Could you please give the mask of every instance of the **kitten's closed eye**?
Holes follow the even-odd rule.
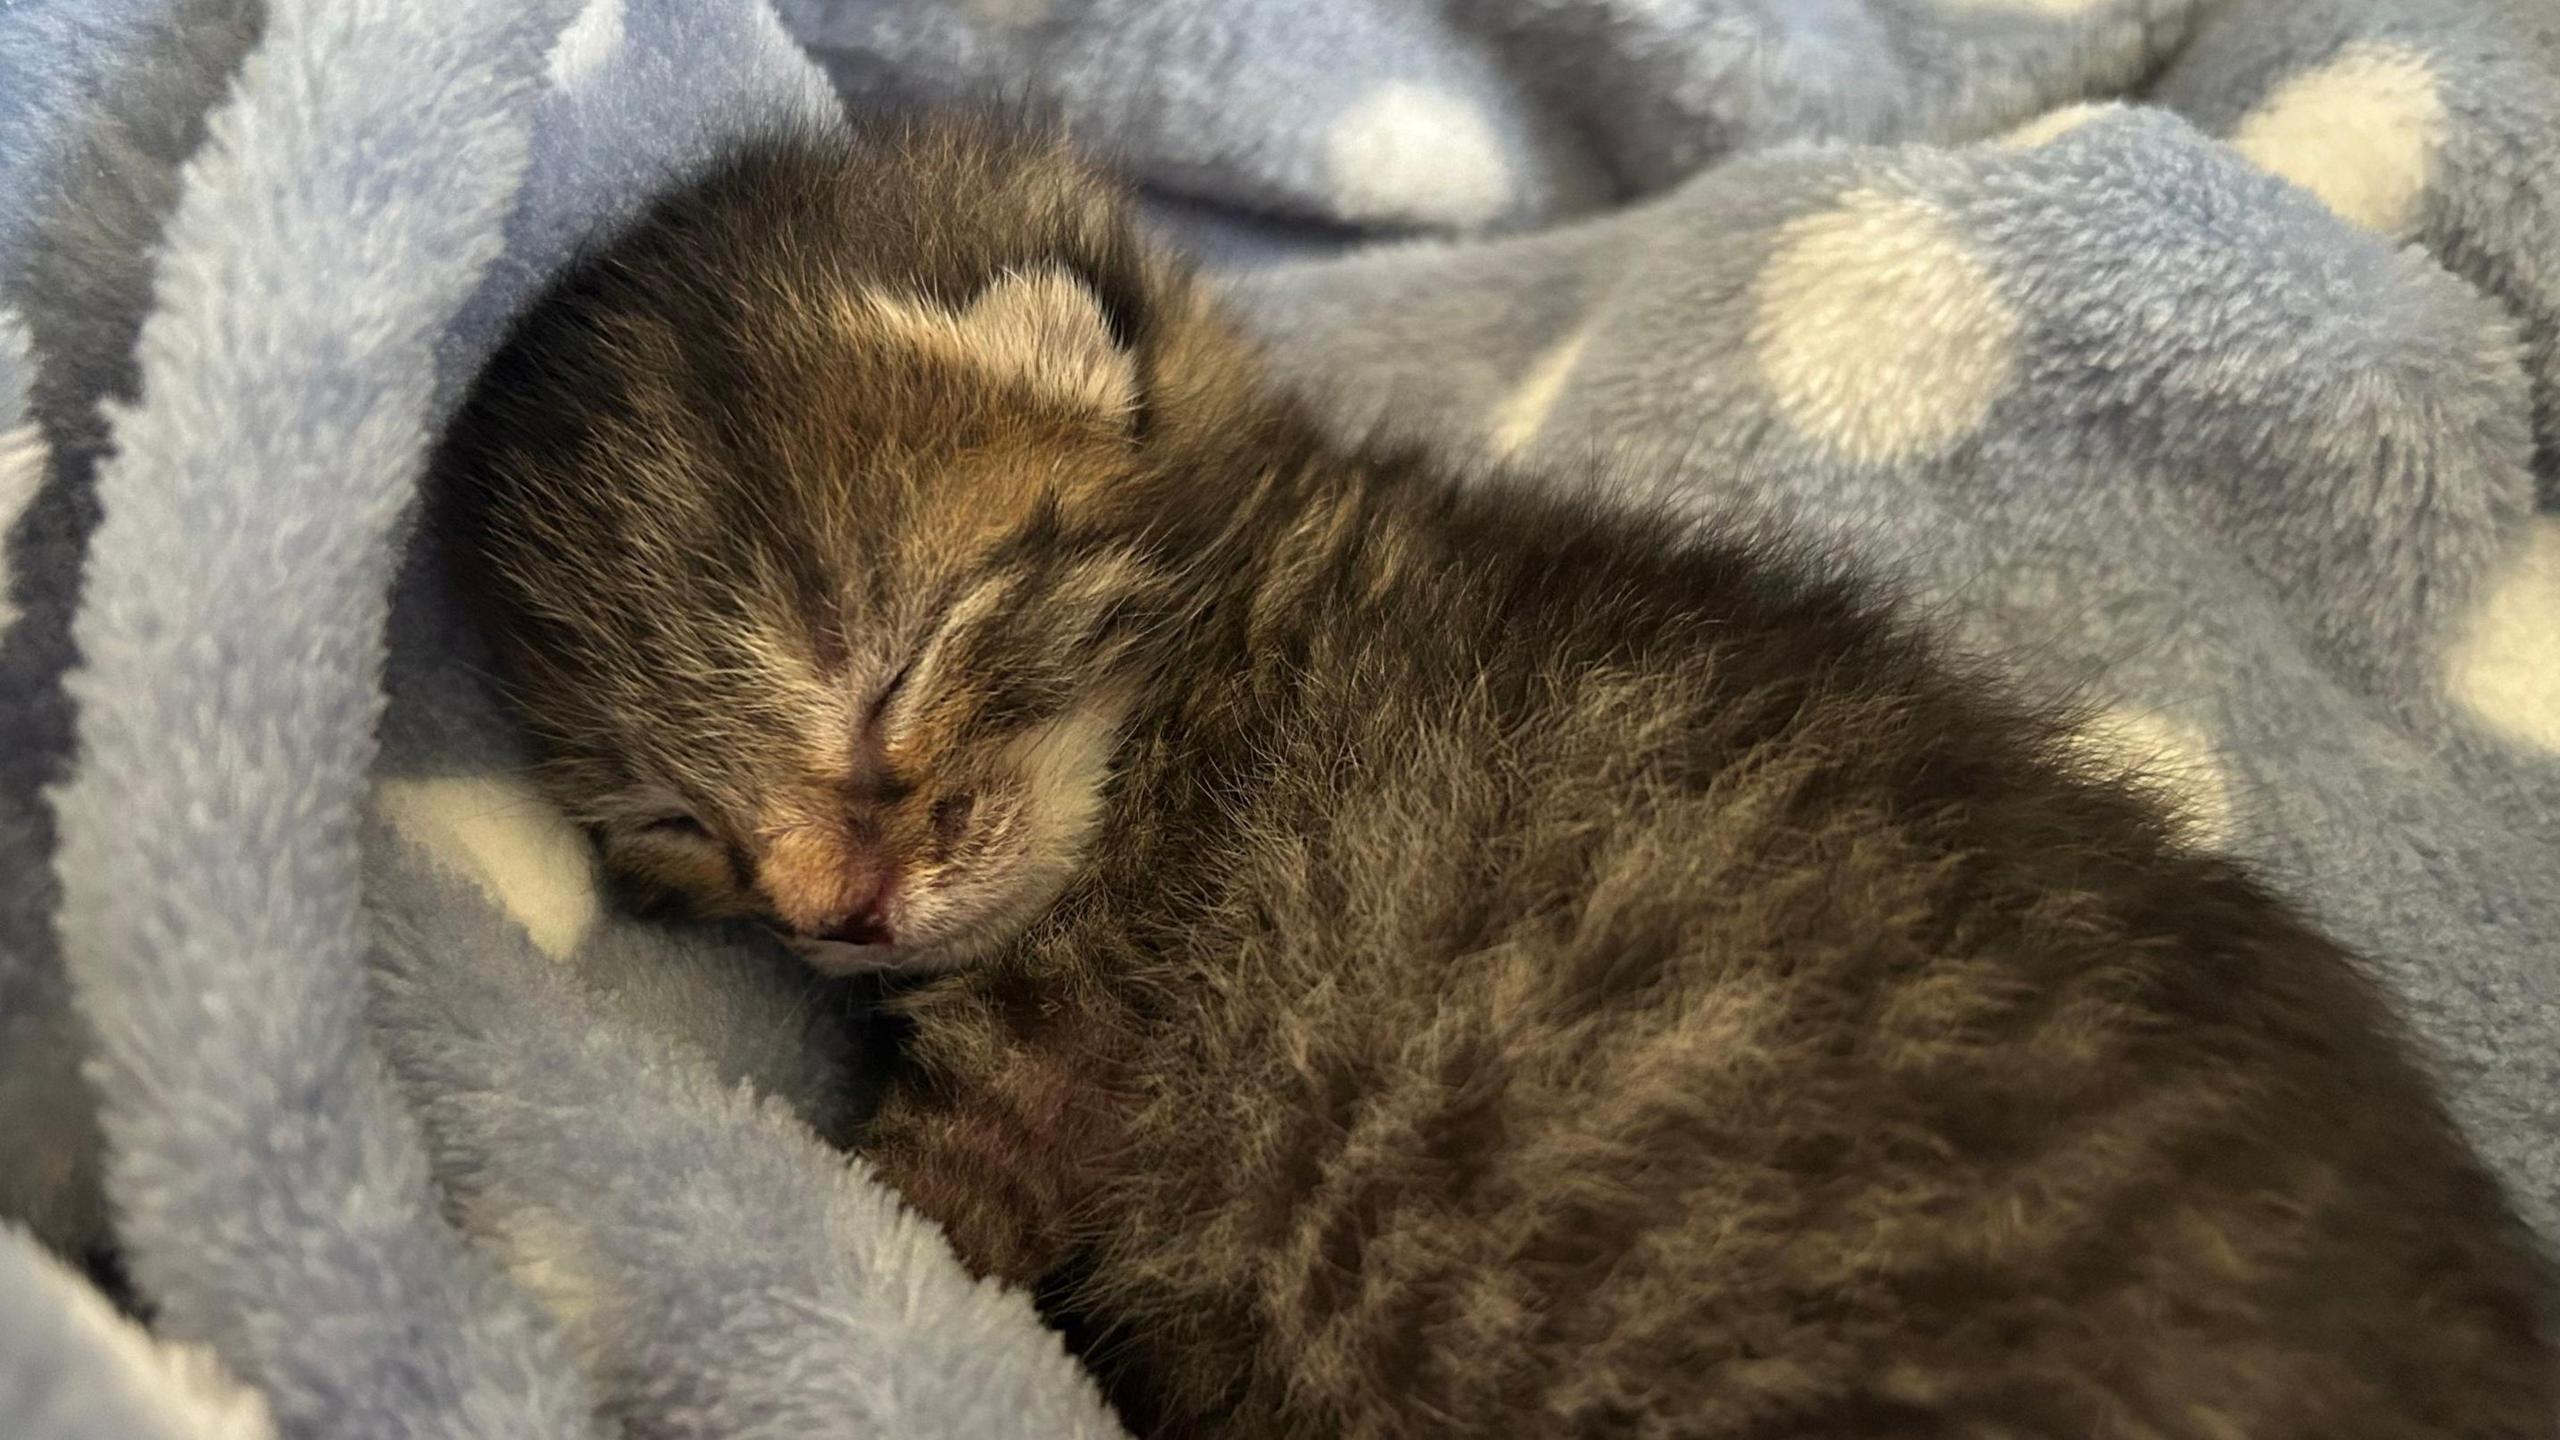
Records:
[[[868,716],[873,722],[877,722],[902,691],[916,670],[917,662],[911,658],[894,674],[869,705]]]
[[[691,811],[659,808],[667,799],[660,794],[645,808],[635,805],[594,828],[620,902],[640,914],[661,917],[731,918],[755,914],[757,907],[739,847]]]

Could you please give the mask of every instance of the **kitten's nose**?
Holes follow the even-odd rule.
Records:
[[[832,942],[864,946],[888,945],[894,943],[894,936],[879,905],[873,902],[820,933],[816,938]]]
[[[864,945],[894,944],[900,867],[888,856],[828,827],[805,825],[786,830],[770,841],[756,865],[756,885],[769,909],[769,918],[783,931],[805,939]]]
[[[896,940],[888,916],[888,902],[895,883],[895,872],[882,872],[857,884],[852,892],[859,898],[838,918],[818,928],[814,938],[839,943],[869,946],[894,944]]]

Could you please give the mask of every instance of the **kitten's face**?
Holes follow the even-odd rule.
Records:
[[[853,601],[838,638],[767,629],[746,645],[759,674],[663,675],[662,716],[701,715],[754,686],[757,738],[748,743],[734,721],[639,723],[609,747],[554,766],[594,821],[607,867],[642,906],[765,919],[794,938],[810,962],[827,971],[939,968],[965,961],[1016,932],[1051,903],[1074,876],[1095,823],[1124,712],[1116,630],[1137,572],[1115,555],[889,566],[888,604]]]
[[[554,767],[594,821],[608,868],[643,906],[762,918],[794,937],[811,962],[831,972],[960,964],[1011,935],[1047,907],[1074,876],[1096,819],[1123,713],[1108,629],[1129,572],[1103,556],[1072,564],[918,566],[896,602],[849,617],[841,644],[772,630],[754,638],[756,677],[665,676],[662,714],[702,714],[747,684],[766,691],[753,705],[761,735],[749,746],[732,722],[639,724],[611,746]]]
[[[965,961],[1015,933],[1054,901],[1078,869],[1100,806],[1157,578],[1134,553],[1076,527],[1076,499],[1127,468],[1135,378],[1091,291],[1060,268],[1002,272],[966,303],[944,305],[857,279],[745,277],[735,289],[659,304],[640,290],[611,291],[562,341],[490,382],[572,414],[512,415],[497,401],[480,524],[527,718],[547,743],[551,791],[598,835],[609,872],[643,905],[765,920],[797,939],[820,969],[936,968]]]

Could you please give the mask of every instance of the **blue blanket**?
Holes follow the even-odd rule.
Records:
[[[2443,1064],[2458,1113],[2547,1235],[2560,1227],[2560,285],[2560,13],[2543,0],[1481,0],[1459,7],[1367,0],[629,0],[22,0],[0,13],[0,1216],[0,1433],[12,1436],[1115,1435],[1117,1425],[1023,1296],[968,1281],[934,1232],[840,1152],[874,1058],[855,998],[806,978],[758,934],[651,928],[609,909],[581,838],[534,796],[477,643],[410,539],[411,496],[439,423],[510,315],[577,244],[758,123],[855,102],[1030,100],[1126,161],[1167,229],[1208,251],[1278,368],[1340,421],[1533,462],[1621,503],[1769,513],[1827,533],[1895,574],[1965,642],[2093,705],[2087,743],[2179,804],[2195,841],[2249,856],[2377,962]],[[147,1323],[110,1308],[72,1263],[113,1249]]]

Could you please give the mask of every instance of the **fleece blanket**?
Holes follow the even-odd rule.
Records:
[[[1411,429],[1631,503],[1776,516],[1829,534],[2031,681],[2091,702],[2090,741],[2178,802],[2197,840],[2246,855],[2376,961],[2442,1065],[2457,1112],[2546,1235],[2560,1227],[2560,235],[2560,16],[2542,0],[1470,0],[1214,0],[449,0],[20,0],[0,15],[0,1214],[0,1433],[15,1436],[1114,1435],[1117,1425],[1024,1296],[968,1281],[934,1232],[840,1152],[878,1058],[858,996],[808,982],[755,933],[647,928],[603,903],[582,841],[530,793],[481,651],[410,538],[411,497],[437,426],[508,318],[574,247],[756,124],[856,104],[1028,100],[1131,168],[1167,230],[1205,250],[1279,368],[1350,429]]]

